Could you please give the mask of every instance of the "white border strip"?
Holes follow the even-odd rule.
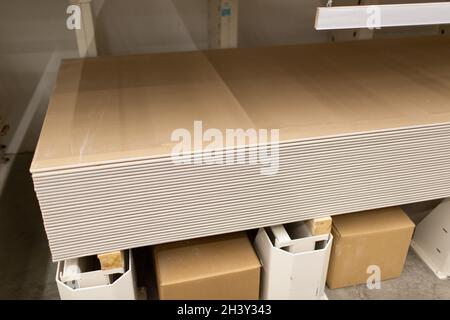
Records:
[[[315,27],[316,30],[349,29],[358,28],[367,28],[371,29],[385,27],[431,25],[446,24],[450,24],[450,2],[436,2],[432,3],[401,4],[389,5],[346,6],[332,7],[321,7],[317,8]]]

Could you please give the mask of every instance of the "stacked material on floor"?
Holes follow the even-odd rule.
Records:
[[[63,62],[43,127],[31,170],[53,258],[59,260],[142,246],[287,223],[302,220],[446,197],[450,196],[450,47],[449,37],[424,38],[223,50],[67,60]],[[193,145],[191,163],[179,164],[170,156],[181,140],[171,139],[190,132],[193,138],[212,128],[216,140],[229,129],[279,129],[279,144],[248,139],[228,146],[222,154],[220,141],[214,143],[215,154],[202,148],[213,141],[211,137]],[[234,157],[244,149],[247,158],[258,153],[258,163],[204,163],[213,155]],[[189,160],[191,153],[185,152],[183,160]]]

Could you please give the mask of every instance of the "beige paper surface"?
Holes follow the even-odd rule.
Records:
[[[317,44],[262,48],[214,50],[213,51],[91,58],[83,60],[69,60],[63,62],[32,165],[31,172],[46,171],[62,167],[73,168],[89,165],[169,155],[175,143],[170,140],[172,131],[178,128],[192,129],[194,120],[203,120],[204,129],[249,128],[280,129],[281,141],[435,124],[450,122],[450,39],[442,36],[428,38],[362,41],[345,43]]]

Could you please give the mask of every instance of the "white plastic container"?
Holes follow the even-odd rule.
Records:
[[[416,226],[415,232],[411,242],[411,246],[415,251],[418,256],[422,259],[435,274],[440,279],[445,280],[450,278],[450,198],[447,198],[440,203],[437,207]]]
[[[128,253],[128,265],[122,273],[117,273],[113,282],[111,272],[107,272],[99,270],[84,272],[82,266],[85,258],[67,260],[67,261],[58,262],[56,277],[56,281],[61,300],[137,300],[136,279],[133,259],[131,249]],[[64,277],[63,272],[69,272]],[[66,267],[66,263],[71,265]],[[67,280],[73,279],[72,282]]]
[[[261,299],[304,299],[310,300],[327,299],[324,291],[329,260],[332,243],[332,235],[328,234],[316,236],[311,236],[308,229],[303,222],[292,224],[259,229],[258,233],[255,240],[255,249],[261,261],[262,266],[261,285]]]

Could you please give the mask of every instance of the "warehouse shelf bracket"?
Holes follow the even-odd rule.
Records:
[[[70,0],[70,3],[79,6],[81,15],[81,28],[75,30],[78,48],[80,57],[92,57],[97,56],[97,48],[95,36],[95,27],[91,4],[91,0]]]
[[[447,198],[440,203],[436,208],[417,225],[411,246],[417,254],[435,274],[439,279],[446,279],[450,278],[450,198]]]
[[[209,48],[213,49],[220,48],[233,48],[237,47],[238,35],[238,0],[209,0],[208,3],[209,8],[208,21],[208,26]]]

